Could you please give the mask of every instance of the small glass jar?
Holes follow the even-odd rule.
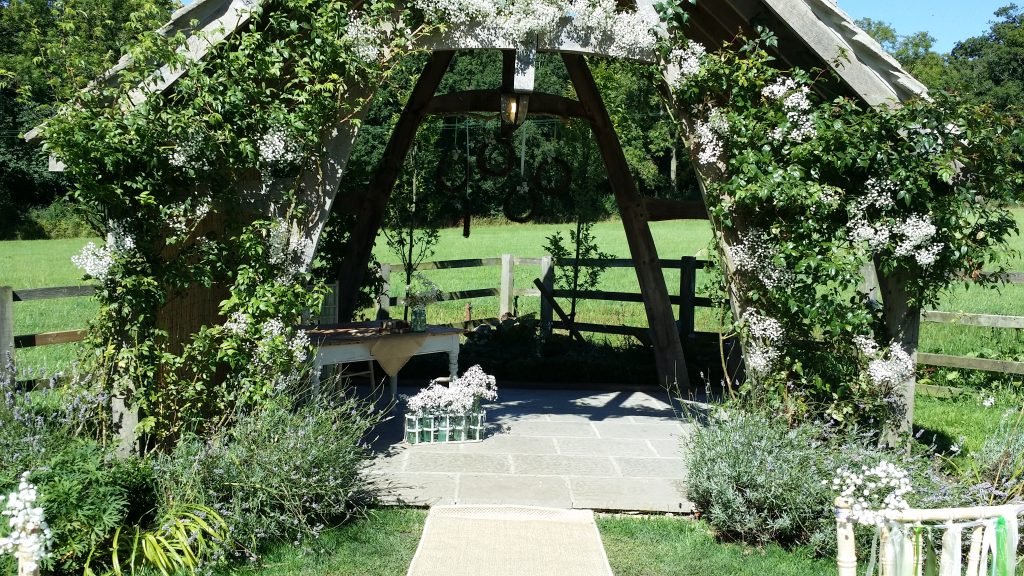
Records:
[[[411,313],[410,327],[412,332],[426,332],[427,328],[426,305],[418,305],[413,307]]]

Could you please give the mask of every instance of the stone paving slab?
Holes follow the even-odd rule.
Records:
[[[556,438],[554,440],[559,454],[576,455],[632,456],[658,456],[654,448],[646,439],[583,438]]]
[[[618,471],[611,458],[599,457],[564,455],[541,455],[511,454],[514,473],[518,475],[549,476],[618,476]]]
[[[489,433],[482,442],[408,445],[402,442],[401,418],[394,418],[380,427],[374,445],[378,455],[367,473],[390,487],[383,501],[419,505],[446,504],[510,504],[607,510],[686,513],[692,510],[683,486],[685,456],[682,440],[691,427],[676,420],[671,407],[654,393],[527,390],[502,390],[497,403],[486,405]],[[403,394],[414,394],[416,390],[402,390]]]
[[[459,477],[456,499],[457,504],[509,504],[563,508],[572,508],[572,500],[567,479],[559,476],[486,475],[464,474]]]
[[[685,461],[681,458],[648,458],[614,457],[612,459],[619,470],[621,476],[635,478],[660,478],[685,479]]]

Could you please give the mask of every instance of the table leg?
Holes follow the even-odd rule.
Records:
[[[458,359],[459,349],[456,344],[456,347],[449,351],[448,355],[449,357],[449,375],[452,382],[457,378],[458,368]]]

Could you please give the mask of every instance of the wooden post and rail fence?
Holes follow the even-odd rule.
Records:
[[[507,254],[497,258],[452,260],[420,263],[415,269],[421,271],[501,266],[498,287],[486,287],[441,293],[441,301],[455,301],[497,296],[499,317],[513,312],[516,297],[540,297],[540,322],[542,327],[568,330],[576,337],[583,332],[632,336],[646,342],[648,329],[644,327],[574,322],[561,311],[554,298],[572,298],[574,291],[554,289],[554,268],[576,265],[615,268],[633,268],[631,259],[569,259],[556,261],[551,257],[522,257]],[[0,370],[4,369],[7,353],[18,349],[78,342],[85,338],[86,329],[78,329],[32,334],[14,334],[14,315],[17,302],[88,296],[93,295],[94,287],[85,285],[65,287],[22,289],[0,286]],[[681,270],[678,294],[670,296],[671,303],[678,306],[677,326],[683,339],[695,336],[695,308],[715,306],[710,298],[697,295],[696,273],[711,263],[692,257],[684,257],[677,260],[661,260],[661,268]],[[918,364],[1024,375],[1024,362],[1017,361],[946,355],[920,352],[918,356]],[[1024,316],[1012,316],[936,311],[924,311],[921,318],[925,322],[1005,329],[1024,329]],[[643,303],[641,293],[591,290],[574,292],[577,299]],[[378,307],[386,312],[405,300],[390,295],[391,271],[401,270],[400,265],[383,264],[381,272],[384,282],[384,295],[378,300]],[[537,277],[532,288],[515,287],[515,270],[517,266],[537,267]],[[499,320],[498,318],[467,319],[454,325],[468,327]],[[1011,284],[1024,284],[1024,273],[1015,272],[1004,275],[1003,280]]]

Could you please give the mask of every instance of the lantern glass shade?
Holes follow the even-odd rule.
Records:
[[[503,124],[516,127],[521,125],[526,121],[529,95],[524,93],[514,93],[503,93],[501,96],[501,120]]]

